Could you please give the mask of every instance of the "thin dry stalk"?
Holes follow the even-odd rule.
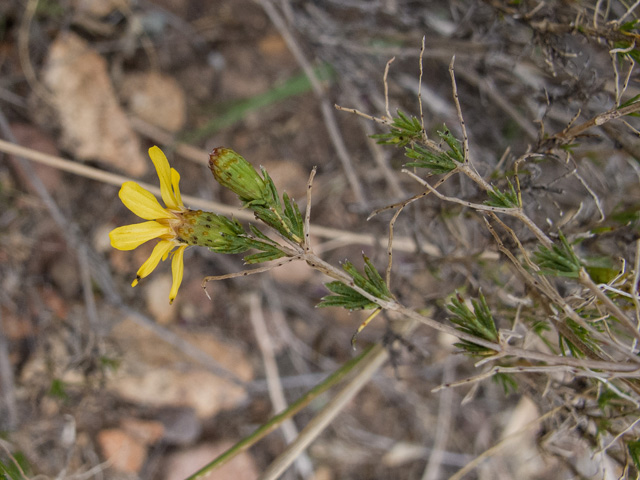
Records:
[[[621,108],[614,108],[606,112],[596,115],[589,120],[579,125],[564,130],[552,136],[545,141],[541,149],[548,149],[572,143],[577,137],[583,134],[591,128],[601,126],[611,121],[631,114],[640,111],[640,102],[637,102]]]
[[[37,9],[38,4],[38,0],[27,0],[26,7],[18,34],[18,50],[20,62],[26,80],[34,93],[44,101],[51,105],[55,103],[55,99],[53,96],[38,79],[32,64],[30,54],[30,35],[31,25]]]
[[[388,359],[388,352],[384,347],[378,345],[369,352],[366,360],[362,362],[361,367],[357,373],[331,400],[306,426],[294,442],[288,446],[286,450],[275,459],[259,478],[259,480],[276,480],[295,460],[324,430],[346,407],[359,391],[369,382],[371,378]]]
[[[392,117],[389,110],[389,97],[388,92],[389,94],[388,81],[388,76],[391,63],[396,59],[393,56],[386,64],[383,77],[384,94],[385,102],[385,110],[387,118],[391,121]]]
[[[218,281],[248,276],[266,272],[302,258],[300,255],[294,255],[284,260],[275,261],[266,266],[254,268],[232,273],[214,276],[207,276],[203,278],[201,285],[207,297],[212,300],[206,288],[209,281]],[[282,246],[282,248],[288,248],[283,246]]]
[[[461,480],[470,472],[477,468],[482,462],[498,453],[503,448],[512,442],[519,436],[527,432],[531,429],[536,427],[547,419],[552,417],[564,409],[564,406],[559,406],[542,415],[536,419],[530,422],[519,431],[506,437],[489,449],[488,449],[453,475],[449,480]]]
[[[463,153],[464,163],[467,164],[469,163],[469,142],[464,119],[462,113],[458,95],[457,87],[457,83],[455,77],[454,65],[455,61],[455,54],[450,61],[449,68],[449,73],[451,78],[451,82],[454,102],[455,104],[459,122],[462,131],[463,139]]]
[[[584,268],[582,268],[579,273],[579,281],[593,293],[604,305],[608,311],[627,327],[627,330],[638,340],[640,340],[640,333],[638,330],[638,325],[634,325],[633,321],[606,295],[602,291],[593,281]]]
[[[409,175],[428,189],[432,193],[439,198],[446,201],[459,204],[479,211],[483,211],[495,213],[502,213],[516,218],[522,222],[546,247],[550,248],[554,244],[551,240],[524,212],[521,207],[497,207],[489,205],[475,203],[444,195],[439,192],[427,182],[409,170],[403,169],[402,172]]]
[[[624,14],[619,17],[616,22],[619,25],[623,23],[626,19],[628,16],[632,15],[635,10],[640,4],[640,0],[636,0],[636,1],[633,5],[628,6]]]
[[[249,305],[249,316],[262,357],[265,370],[269,394],[274,413],[286,410],[288,406],[284,393],[279,371],[275,357],[274,347],[265,320],[260,302],[260,296],[256,293],[250,293],[248,301]],[[311,478],[313,472],[313,468],[310,460],[306,454],[302,453],[295,461],[296,467],[300,475],[304,478]],[[298,435],[298,429],[293,419],[289,418],[282,422],[282,432],[285,439],[288,444],[293,443]]]
[[[456,68],[456,75],[477,88],[484,94],[491,99],[492,103],[502,110],[515,121],[531,141],[536,141],[538,137],[537,129],[533,126],[531,121],[527,118],[502,95],[490,82],[487,78],[483,77],[471,68]]]
[[[438,403],[438,407],[436,428],[432,451],[422,476],[422,480],[436,480],[441,478],[440,471],[440,467],[446,453],[446,446],[449,435],[451,424],[452,410],[454,397],[452,389],[446,389],[440,396]],[[445,383],[449,382],[454,373],[454,357],[448,357],[444,363],[442,377]]]
[[[316,167],[314,167],[311,172],[307,183],[306,194],[306,206],[304,222],[303,230],[304,234],[304,245],[303,247],[306,253],[311,250],[310,242],[310,221],[312,198],[312,192],[313,180],[315,176],[316,172]]]
[[[29,162],[21,156],[22,152],[29,154],[27,158],[44,160],[43,164],[50,161],[58,164],[59,158],[34,151],[0,139],[0,148],[16,156],[16,164],[23,172],[22,176],[29,181],[29,185],[40,198],[65,239],[70,248],[76,249],[85,248],[91,270],[91,276],[99,285],[107,302],[139,325],[146,328],[162,340],[175,347],[190,358],[196,361],[213,373],[219,376],[239,385],[246,384],[241,379],[214,360],[211,356],[173,332],[163,327],[145,315],[127,306],[118,293],[109,269],[105,265],[104,258],[96,253],[81,237],[77,226],[66,218]],[[5,136],[15,141],[4,116],[0,113],[0,128]]]
[[[59,170],[120,187],[124,182],[131,181],[130,177],[107,172],[60,157],[43,153],[17,144],[0,139],[0,151],[53,167]],[[344,245],[357,244],[368,246],[375,246],[379,244],[379,237],[369,234],[352,232],[314,224],[313,229],[316,236],[338,241]],[[226,215],[231,215],[241,220],[250,221],[254,220],[254,215],[248,210],[184,194],[181,199],[188,205]],[[398,237],[395,242],[395,249],[402,251],[415,251],[417,247],[413,239],[406,237]],[[440,256],[440,251],[435,245],[424,242],[418,247],[433,256]],[[157,196],[161,195],[160,189],[156,186],[135,180],[139,185]],[[203,155],[207,155],[203,150]]]
[[[367,145],[376,164],[380,170],[380,175],[388,185],[393,198],[401,198],[405,195],[404,190],[398,178],[397,171],[392,168],[389,162],[389,157],[388,153],[383,146],[371,141],[367,141]],[[367,139],[376,133],[371,122],[360,117],[360,124],[363,129]],[[355,104],[358,108],[362,108],[362,101],[358,98],[354,99]]]
[[[329,101],[327,100],[325,91],[301,49],[298,43],[293,36],[282,17],[270,0],[255,0],[263,9],[284,40],[294,57],[305,73],[319,102],[325,125],[351,188],[358,203],[362,205],[366,203],[364,192],[359,179],[351,162],[351,158],[348,152]]]
[[[592,326],[584,321],[549,282],[544,276],[535,276],[523,267],[521,263],[505,246],[489,222],[485,218],[485,224],[498,245],[499,250],[507,256],[517,271],[530,286],[541,293],[554,304],[559,306],[568,317],[590,333],[589,334],[603,346],[612,346],[627,359],[638,364],[638,358],[626,349],[618,348],[617,342],[612,342]],[[580,351],[593,360],[601,360],[601,356],[595,352],[578,337],[565,323],[552,316],[549,318],[558,331],[580,349]],[[515,233],[494,214],[490,214],[509,234],[519,248],[530,270],[535,272],[539,269],[531,262]],[[549,309],[553,311],[553,307],[549,304]]]

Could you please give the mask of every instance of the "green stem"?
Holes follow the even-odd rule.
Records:
[[[362,354],[346,363],[321,383],[310,390],[291,405],[284,411],[276,415],[248,436],[242,439],[225,452],[193,474],[184,480],[195,480],[199,478],[226,463],[240,453],[246,450],[277,428],[285,420],[292,417],[305,407],[321,394],[336,384],[340,381],[366,358],[374,346],[370,346]]]
[[[380,344],[376,344],[365,352],[361,362],[361,367],[358,371],[331,400],[305,427],[294,441],[263,471],[258,480],[278,480],[285,471],[300,455],[345,408],[348,404],[388,359],[388,350]]]

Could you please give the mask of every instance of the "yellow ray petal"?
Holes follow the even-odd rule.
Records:
[[[172,262],[172,269],[173,281],[171,290],[169,295],[170,305],[174,301],[183,278],[184,268],[184,264],[183,259],[186,246],[181,246],[173,253]]]
[[[132,282],[132,286],[135,287],[140,279],[144,278],[150,274],[157,266],[159,262],[175,245],[171,241],[162,240],[157,243],[148,259],[143,264],[139,269],[137,273],[137,278]]]
[[[171,168],[171,180],[173,191],[175,195],[175,197],[179,206],[183,206],[183,203],[181,198],[181,194],[179,188],[179,184],[180,176],[178,172],[173,168]]]
[[[150,240],[158,237],[164,234],[172,234],[172,230],[168,226],[162,225],[154,221],[149,221],[136,224],[122,226],[114,229],[109,234],[112,247],[121,250],[132,250],[144,243]]]
[[[152,220],[164,218],[173,218],[173,215],[163,208],[153,194],[134,182],[129,181],[124,183],[120,189],[119,196],[124,205],[128,208],[135,214],[140,217],[147,220]]]
[[[178,209],[178,203],[171,187],[171,171],[168,160],[160,148],[156,146],[154,146],[149,149],[149,155],[156,169],[156,171],[160,181],[160,186],[162,198],[165,204],[169,208],[174,209]]]

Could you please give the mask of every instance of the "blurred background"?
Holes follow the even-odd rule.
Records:
[[[279,385],[285,401],[292,402],[354,356],[349,340],[367,313],[314,308],[326,293],[324,276],[297,262],[261,275],[209,283],[210,301],[200,288],[203,277],[241,271],[243,259],[194,248],[186,250],[184,281],[174,305],[167,303],[172,275],[167,261],[134,289],[129,286],[154,243],[126,252],[111,249],[108,234],[113,228],[138,221],[117,198],[121,176],[158,186],[157,176],[145,151],[158,144],[181,175],[181,193],[241,210],[236,197],[218,187],[207,167],[208,152],[216,146],[232,147],[255,166],[264,166],[278,187],[303,204],[310,168],[318,166],[313,192],[312,240],[317,252],[334,266],[347,258],[360,266],[362,251],[384,272],[390,211],[366,221],[372,211],[421,192],[419,184],[399,171],[404,162],[402,149],[378,145],[368,136],[385,131],[376,122],[334,108],[334,103],[379,117],[401,110],[420,119],[431,136],[445,124],[460,133],[448,69],[454,55],[460,97],[476,168],[485,176],[538,141],[544,133],[561,131],[579,110],[585,117],[610,108],[616,85],[607,47],[572,31],[535,29],[535,21],[569,25],[577,16],[595,13],[580,2],[421,1],[395,0],[251,1],[247,0],[5,0],[0,3],[0,138],[89,168],[73,173],[68,163],[46,165],[3,153],[0,163],[0,401],[1,459],[16,458],[29,478],[183,479],[284,408],[268,392]],[[432,393],[439,384],[474,375],[473,359],[456,354],[452,339],[421,327],[390,356],[392,360],[281,478],[294,479],[446,479],[494,444],[520,431],[465,478],[572,478],[598,473],[579,434],[547,450],[539,447],[548,427],[537,421],[545,400],[523,388],[511,394],[493,381]],[[406,304],[446,322],[443,300],[456,289],[479,288],[496,249],[481,223],[431,198],[407,208],[397,223],[392,290]],[[636,140],[615,129],[583,153],[603,168],[588,166],[600,192],[612,192],[609,207],[637,208],[637,179],[624,167]],[[206,479],[256,479],[288,442],[278,430]],[[597,217],[597,208],[576,182],[547,188],[539,209],[544,222],[546,204],[562,205],[584,225]],[[357,350],[384,339],[388,320],[380,316],[358,336]],[[301,430],[331,396],[326,394],[294,418]],[[472,198],[473,186],[462,180],[454,194]],[[605,2],[612,18],[626,12],[621,4]],[[532,178],[532,187],[561,178],[560,166],[552,178]],[[629,78],[629,93],[635,90],[635,71]],[[278,384],[265,373],[274,366]],[[385,100],[384,68],[389,65]]]

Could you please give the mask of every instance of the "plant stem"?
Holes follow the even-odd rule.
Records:
[[[605,306],[609,312],[617,318],[620,322],[624,324],[636,339],[640,341],[640,333],[637,328],[625,313],[596,285],[584,268],[580,269],[578,280],[591,291]]]
[[[263,473],[258,480],[276,480],[309,444],[318,436],[337,415],[343,411],[346,405],[358,393],[385,362],[388,358],[388,351],[384,346],[377,344],[369,349],[359,357],[361,361],[357,364],[361,368],[357,375],[340,391],[332,399],[322,410],[300,433],[297,439],[281,454],[275,460]]]
[[[271,418],[269,421],[261,426],[250,435],[242,439],[225,452],[193,474],[184,480],[195,480],[201,477],[231,460],[240,453],[246,450],[267,435],[279,427],[284,420],[291,418],[321,394],[336,384],[355,368],[363,363],[366,364],[371,356],[373,351],[377,352],[381,347],[377,346],[372,346],[367,349],[359,356],[347,362],[321,383],[309,391],[292,404],[287,409]]]

